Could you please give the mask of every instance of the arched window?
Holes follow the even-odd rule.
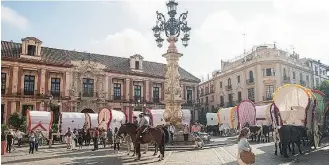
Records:
[[[249,73],[249,81],[252,82],[254,81],[253,72],[251,70]]]
[[[283,75],[285,81],[287,79],[287,75],[285,67],[283,70]]]

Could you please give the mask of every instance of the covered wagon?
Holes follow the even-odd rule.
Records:
[[[62,112],[61,115],[61,135],[64,135],[67,131],[69,127],[72,131],[75,129],[82,129],[84,127],[86,119],[85,120],[86,116],[84,113],[68,112]]]
[[[150,117],[151,123],[151,125],[155,126],[162,125],[166,123],[164,119],[164,111],[166,110],[162,109],[146,109],[146,113],[148,113]]]
[[[48,136],[50,130],[52,125],[53,116],[53,112],[39,111],[35,111],[27,110],[27,123],[28,131],[35,131],[40,130],[44,135]]]
[[[237,106],[237,110],[238,126],[237,124],[238,129],[242,128],[248,124],[251,125],[255,125],[256,123],[256,109],[253,103],[248,100],[244,100]]]
[[[288,125],[305,126],[308,130],[310,134],[314,136],[315,147],[317,147],[319,139],[318,132],[318,123],[317,119],[314,114],[316,110],[316,97],[310,89],[294,84],[286,84],[275,91],[274,95],[273,100],[278,109],[279,113],[278,114],[281,119],[281,123],[284,125]]]
[[[271,104],[269,104],[267,105],[255,106],[256,112],[256,125],[269,125],[271,124],[270,115],[270,110]]]
[[[112,110],[105,108],[99,112],[98,117],[99,128],[101,128],[107,130],[108,130],[110,127],[112,131],[113,130],[116,128],[118,128],[118,130],[121,126],[121,124],[126,124],[124,123],[128,122],[128,116],[124,112],[116,110]]]
[[[206,116],[207,122],[207,126],[217,126],[218,124],[218,120],[217,113],[207,113]]]
[[[232,107],[228,108],[223,108],[218,110],[217,115],[218,122],[220,126],[219,127],[219,131],[226,135],[233,135],[236,133],[237,129],[237,123],[238,125],[237,118],[238,120],[237,111],[237,107]]]

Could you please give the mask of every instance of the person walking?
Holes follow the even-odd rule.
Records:
[[[7,141],[6,151],[9,153],[11,153],[12,145],[14,137],[12,133],[13,132],[9,132],[7,135],[7,139],[6,137]]]
[[[118,129],[119,128],[115,127],[114,132],[114,141],[113,139],[114,143],[114,150],[116,150],[116,147],[119,152],[120,148],[120,139],[118,135],[117,136]]]
[[[188,143],[188,136],[190,132],[189,127],[186,123],[184,126],[184,127],[183,131],[184,141],[187,146]]]
[[[15,132],[18,142],[18,147],[20,147],[22,143],[23,134],[24,136],[25,134],[24,133],[17,129],[16,128],[16,132]]]
[[[109,142],[110,148],[113,143],[113,133],[111,129],[112,128],[109,128],[107,133],[107,137]]]
[[[31,131],[29,137],[29,154],[32,154],[30,153],[34,154],[35,143],[36,139],[34,131]]]
[[[53,139],[52,129],[50,129],[49,132],[48,143],[50,149],[52,147]]]
[[[238,138],[239,142],[238,141],[238,146],[237,163],[240,165],[249,165],[242,161],[240,154],[244,151],[249,152],[253,151],[252,150],[252,148],[251,148],[249,143],[247,139],[250,133],[250,132],[249,128],[246,127],[244,128],[240,131],[240,134]]]
[[[102,131],[101,136],[102,143],[104,148],[106,148],[106,145],[107,133],[105,129],[102,129],[101,133]]]
[[[67,147],[67,149],[71,149],[71,137],[73,133],[70,128],[69,126],[68,129],[64,136],[65,136]]]
[[[169,129],[171,140],[171,145],[173,145],[173,141],[175,129],[175,126],[171,123],[170,122]]]
[[[93,151],[98,150],[98,146],[99,132],[98,128],[95,128],[95,130],[93,136],[94,147]]]

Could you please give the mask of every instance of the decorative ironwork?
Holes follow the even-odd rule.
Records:
[[[157,46],[161,48],[163,44],[164,39],[161,36],[161,32],[164,32],[167,38],[173,37],[178,38],[182,32],[184,33],[183,37],[181,39],[184,47],[188,46],[188,42],[190,39],[190,32],[191,28],[187,24],[187,18],[188,10],[184,13],[180,14],[179,18],[175,18],[175,17],[177,13],[176,11],[178,4],[175,0],[169,0],[169,1],[166,5],[168,9],[168,13],[169,17],[168,21],[163,14],[157,11],[156,10],[157,18],[156,24],[152,29],[154,33],[154,37],[156,38]]]

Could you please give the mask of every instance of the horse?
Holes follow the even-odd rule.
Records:
[[[131,141],[133,142],[134,152],[132,156],[135,156],[136,150],[135,146],[136,136],[136,132],[137,126],[135,124],[131,123],[125,123],[127,124],[122,124],[119,129],[117,133],[117,135],[121,138],[128,138],[127,135],[128,133],[128,137],[129,136],[131,140],[126,139],[126,141]],[[145,144],[145,149],[144,153],[145,155],[148,150],[148,144]],[[155,151],[153,155],[154,156],[155,156],[157,152],[156,148],[155,146]],[[130,153],[130,150],[129,149],[127,155],[131,154]],[[132,124],[136,126],[134,128],[132,125]],[[125,137],[122,137],[122,135],[123,133]],[[128,145],[130,145],[129,143]]]
[[[121,134],[127,133],[131,138],[134,145],[134,150],[137,154],[137,159],[135,160],[140,160],[140,144],[146,144],[152,142],[152,140],[154,141],[155,141],[155,151],[153,155],[156,155],[158,146],[160,149],[160,160],[164,159],[163,158],[164,152],[164,143],[162,148],[161,144],[163,143],[159,143],[161,139],[159,140],[155,139],[155,140],[151,139],[151,140],[148,139],[143,140],[142,143],[136,138],[136,131],[137,127],[135,124],[131,123],[125,123],[127,124],[122,124],[117,133],[118,136],[122,138]],[[144,133],[144,138],[146,134],[151,135],[149,134],[155,131],[153,130],[157,130],[157,132],[160,130],[164,131],[165,128],[158,127],[154,128],[149,128],[149,131],[146,133]],[[168,142],[169,141],[167,133],[165,132],[164,142]]]
[[[301,134],[299,130],[296,126],[290,125],[283,125],[279,130],[280,142],[281,140],[282,148],[282,152],[284,156],[284,157],[288,157],[287,151],[287,147],[291,148],[290,147],[290,144],[292,144],[292,154],[295,155],[294,143],[295,144],[296,144],[299,150],[299,153],[302,154],[301,147],[300,149],[301,141]]]

